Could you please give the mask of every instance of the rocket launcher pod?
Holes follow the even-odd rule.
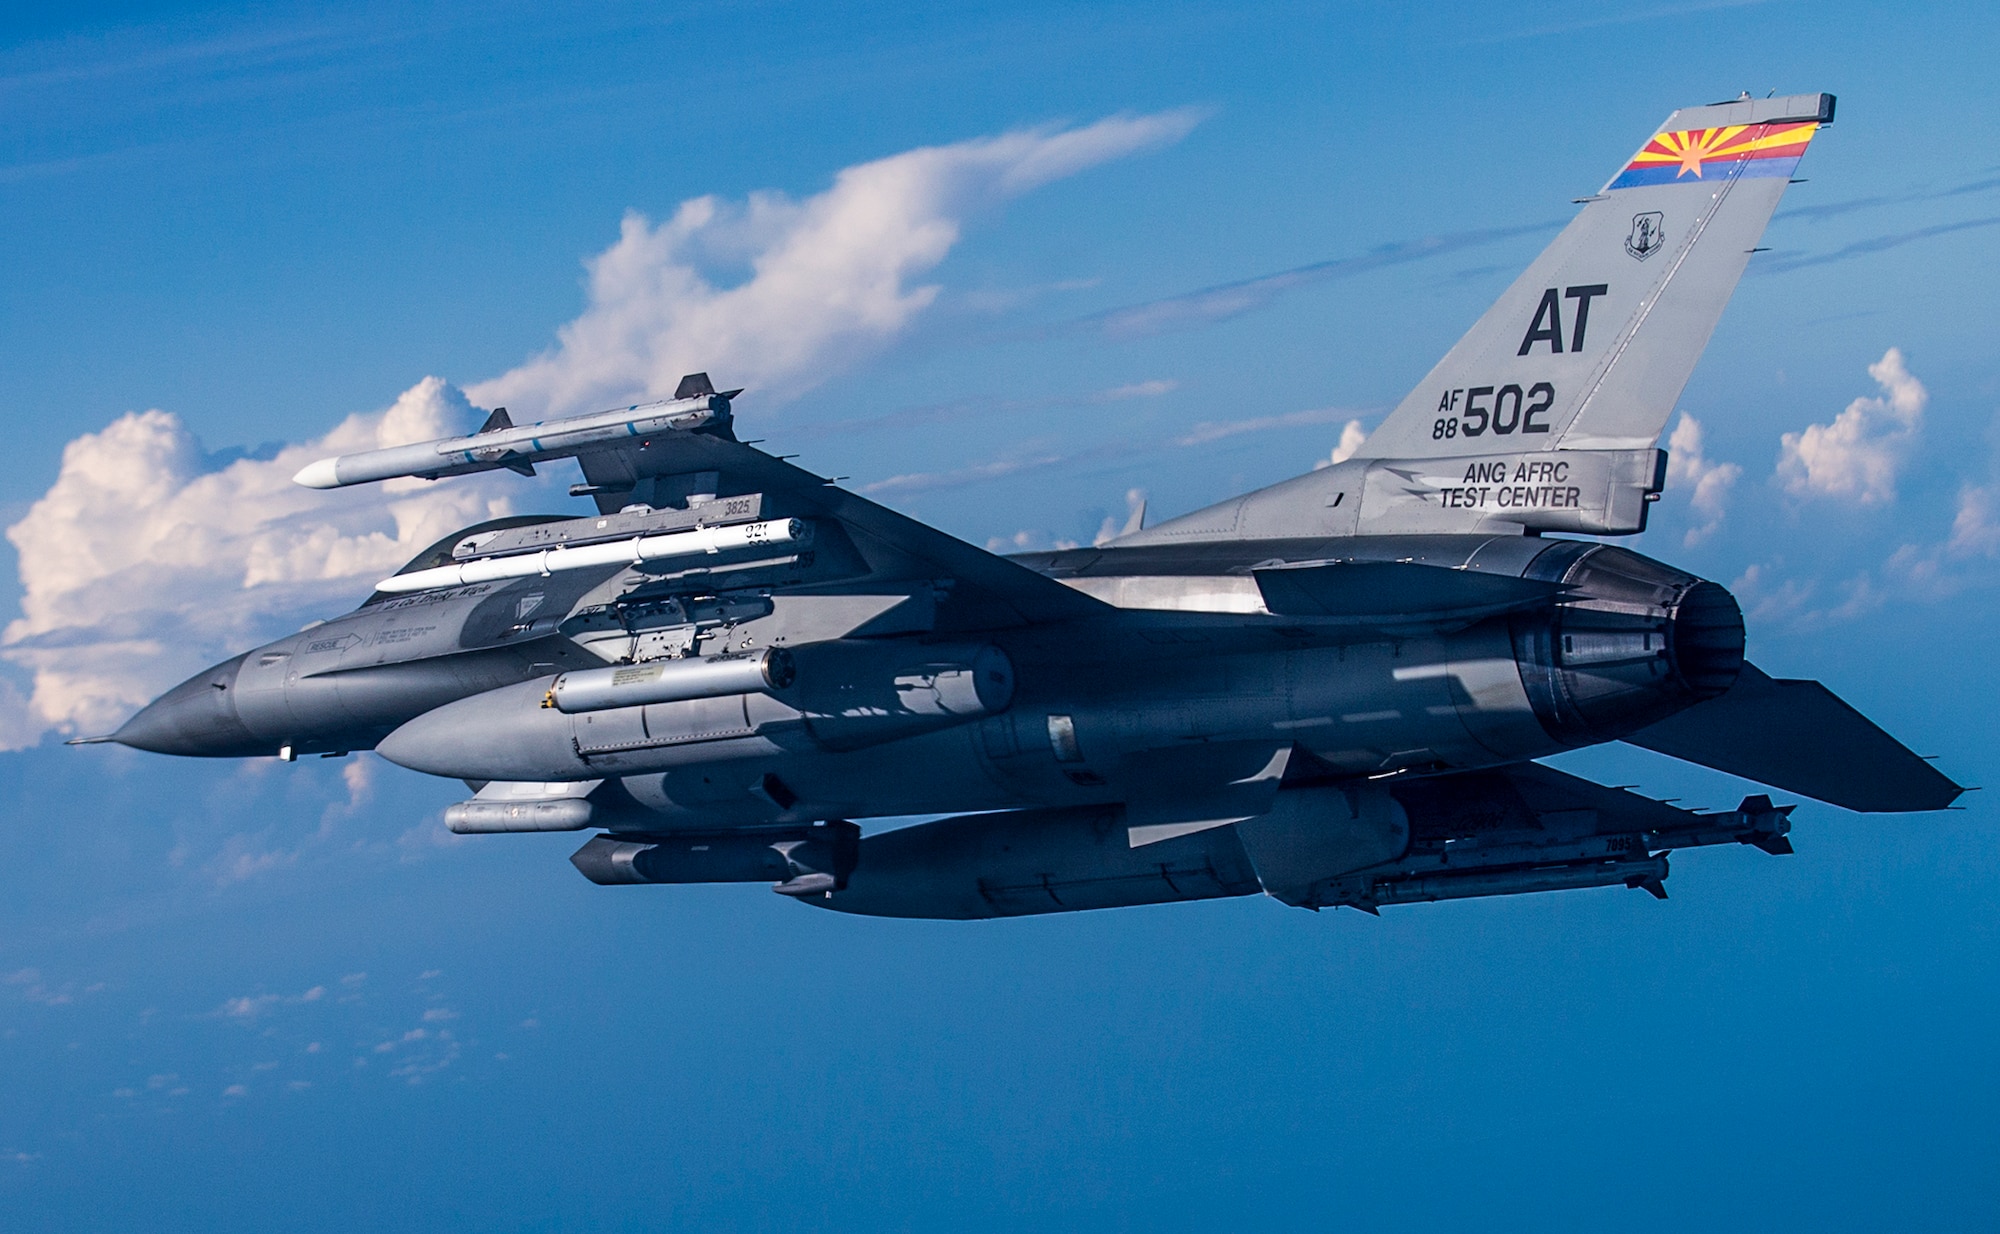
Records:
[[[662,534],[574,547],[559,546],[521,555],[484,558],[391,576],[376,584],[378,592],[406,593],[507,579],[548,575],[562,571],[619,564],[638,565],[651,561],[702,556],[750,548],[809,544],[812,539],[812,525],[800,519],[780,519]]]
[[[665,431],[686,431],[728,421],[730,413],[729,394],[710,393],[529,425],[497,427],[475,434],[337,456],[313,462],[295,474],[294,482],[309,488],[327,489],[403,477],[437,478],[505,468],[530,473],[534,462],[569,456]]]
[[[791,653],[779,647],[748,654],[735,654],[656,661],[564,673],[556,678],[542,705],[569,714],[645,704],[667,703],[788,688],[796,680],[796,667]]]

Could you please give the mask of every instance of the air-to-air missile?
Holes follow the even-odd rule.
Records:
[[[718,394],[712,391],[573,418],[523,426],[513,426],[504,408],[495,410],[479,433],[343,455],[316,461],[297,472],[294,482],[313,489],[329,489],[404,477],[434,479],[506,468],[530,475],[535,462],[575,456],[582,451],[622,446],[654,434],[697,429],[729,418],[729,399],[741,390]]]
[[[1090,548],[999,558],[735,440],[730,397],[693,374],[668,401],[517,428],[496,411],[478,434],[322,460],[297,476],[314,488],[579,460],[597,514],[523,516],[470,526],[426,549],[351,612],[218,664],[152,702],[108,740],[161,753],[232,757],[376,752],[404,767],[469,782],[474,796],[445,812],[451,829],[471,833],[599,829],[572,861],[601,884],[759,881],[820,907],[890,916],[993,917],[1265,892],[1290,905],[1358,907],[1584,887],[1629,886],[1663,896],[1671,849],[1726,843],[1788,853],[1791,809],[1755,794],[1730,811],[1691,811],[1555,771],[1535,759],[1616,739],[1858,811],[1940,810],[1962,790],[1815,682],[1774,679],[1744,661],[1744,618],[1726,588],[1594,537],[1638,534],[1667,474],[1658,434],[1808,142],[1834,112],[1831,95],[1798,95],[1677,111],[1348,460]],[[934,818],[865,835],[854,819]]]

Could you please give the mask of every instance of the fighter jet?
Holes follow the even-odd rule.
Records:
[[[594,831],[571,862],[600,885],[752,881],[827,910],[910,918],[989,918],[1260,894],[1314,910],[1621,885],[1663,897],[1672,850],[1725,843],[1789,854],[1790,806],[1753,794],[1731,811],[1694,812],[1549,768],[1537,759],[1618,740],[1854,811],[1946,809],[1963,790],[1815,681],[1775,679],[1745,661],[1744,618],[1726,588],[1599,538],[1640,534],[1668,473],[1658,436],[1809,142],[1835,115],[1832,95],[1806,94],[1676,110],[1348,460],[1086,548],[1000,557],[921,524],[736,438],[730,392],[695,373],[667,401],[518,427],[496,409],[478,434],[320,460],[296,477],[313,489],[577,461],[597,514],[517,516],[464,527],[383,580],[356,610],[210,667],[145,707],[108,740],[169,755],[287,758],[372,749],[396,765],[469,785],[444,819],[458,833]],[[935,818],[865,834],[856,819]]]

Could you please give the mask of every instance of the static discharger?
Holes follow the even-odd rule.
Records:
[[[559,546],[533,553],[480,559],[396,575],[379,581],[376,590],[386,593],[406,593],[523,577],[546,576],[563,571],[619,564],[640,565],[646,562],[711,555],[729,551],[769,546],[809,544],[813,535],[811,524],[800,519],[781,519],[638,537],[628,540],[571,547]]]

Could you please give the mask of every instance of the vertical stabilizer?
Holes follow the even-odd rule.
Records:
[[[1680,109],[1640,148],[1347,461],[1120,538],[1127,545],[1190,540],[1497,531],[1628,535],[1644,529],[1648,507],[1665,483],[1665,454],[1654,445],[1810,140],[1834,115],[1833,95],[1806,94]]]
[[[1357,457],[1406,458],[1473,455],[1509,449],[1642,449],[1657,439],[1811,138],[1833,116],[1833,95],[1807,94],[1678,110],[1637,152],[1358,450]]]

